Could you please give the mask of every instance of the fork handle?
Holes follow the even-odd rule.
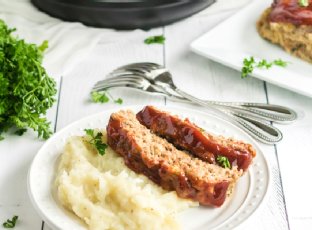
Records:
[[[228,114],[227,115],[231,116],[232,120],[234,120],[237,125],[248,133],[253,137],[258,140],[266,144],[275,144],[281,141],[283,137],[283,136],[280,130],[273,126],[264,122],[263,121],[248,115],[242,114],[238,114],[236,113],[234,114],[230,112],[224,112]]]
[[[234,110],[223,109],[221,108],[215,107],[210,104],[187,93],[177,88],[174,88],[175,91],[182,96],[191,101],[207,108],[214,111],[219,113],[221,112],[230,120],[253,137],[262,142],[268,144],[273,144],[277,143],[282,140],[283,137],[281,131],[273,126],[262,121],[254,117],[247,114],[239,113]]]
[[[282,106],[272,104],[256,103],[233,102],[223,102],[209,101],[205,101],[212,104],[216,106],[227,107],[231,108],[235,110],[244,111],[248,113],[253,114],[266,120],[281,123],[288,123],[294,121],[297,117],[297,115],[295,111],[289,108]]]
[[[293,121],[298,117],[295,111],[289,108],[283,106],[271,104],[258,103],[238,102],[221,102],[217,101],[203,100],[196,98],[196,99],[200,100],[208,106],[215,106],[222,109],[226,109],[230,111],[234,110],[242,113],[251,115],[257,118],[262,119],[267,121],[271,121],[279,123],[289,123]],[[178,90],[183,91],[173,86],[175,85],[170,85],[170,87],[162,85],[166,92],[170,93],[172,98],[177,97],[178,100],[185,100],[185,98],[180,97],[181,93],[178,93]],[[188,94],[188,95],[194,98],[194,97]],[[182,93],[187,94],[185,92]]]

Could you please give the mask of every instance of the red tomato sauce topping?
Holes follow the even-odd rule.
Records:
[[[309,4],[307,7],[301,6],[300,7],[299,0],[275,0],[273,4],[272,5],[272,12],[270,13],[269,20],[272,22],[282,22],[291,23],[295,25],[312,25],[312,0],[309,0]]]

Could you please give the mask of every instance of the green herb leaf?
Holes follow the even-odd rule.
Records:
[[[241,78],[245,78],[252,73],[255,68],[263,68],[268,69],[272,67],[273,65],[282,67],[286,67],[288,64],[288,62],[286,62],[280,59],[277,59],[271,62],[266,61],[268,60],[262,59],[261,61],[257,62],[255,61],[254,57],[250,57],[249,59],[247,58],[246,57],[243,61],[243,66],[241,70]]]
[[[40,46],[27,43],[23,40],[10,35],[16,29],[9,29],[2,19],[0,19],[0,94],[0,135],[13,127],[20,129],[30,128],[37,132],[39,137],[46,139],[51,135],[50,124],[45,117],[46,111],[52,106],[55,101],[56,89],[56,84],[54,80],[49,77],[42,65],[42,52],[47,46],[47,40]]]
[[[253,72],[254,66],[255,65],[255,61],[253,57],[248,58],[250,59],[245,58],[243,61],[243,65],[244,64],[241,72],[241,76],[242,78],[246,78],[249,74]]]
[[[218,155],[220,156],[217,156],[217,163],[224,168],[231,168],[231,165],[227,157],[222,156]]]
[[[268,69],[272,67],[273,63],[268,63],[267,60],[263,59],[264,60],[259,61],[257,65],[255,66],[259,68],[264,68]]]
[[[278,60],[274,60],[273,63],[273,64],[277,66],[286,67],[288,64],[288,62],[286,62],[280,59],[276,59]]]
[[[89,142],[92,145],[96,148],[99,154],[103,156],[105,153],[105,151],[108,146],[107,144],[102,141],[102,136],[104,135],[100,132],[99,132],[95,134],[95,131],[92,129],[85,129],[86,134],[91,137],[91,138]]]
[[[92,129],[85,129],[84,132],[85,130],[86,134],[92,137],[94,137],[94,130]]]
[[[95,144],[96,149],[97,149],[99,154],[103,156],[105,153],[107,146],[108,145],[100,141],[96,141]]]
[[[9,218],[6,222],[3,223],[3,227],[6,228],[14,228],[18,219],[18,216],[12,216],[14,217],[10,220]]]
[[[298,0],[298,2],[299,6],[304,7],[305,7],[309,6],[309,0]]]
[[[22,136],[27,130],[28,129],[19,129],[15,131],[14,134],[19,135],[17,136]]]
[[[40,46],[37,48],[42,52],[44,52],[48,47],[48,41],[46,40],[44,40]]]
[[[152,36],[145,39],[144,42],[146,44],[164,44],[165,40],[165,37],[163,35],[159,35],[157,36]]]
[[[123,102],[124,101],[120,98],[116,99],[118,100],[114,100],[114,103],[118,104],[122,104]]]
[[[96,103],[105,103],[109,102],[109,97],[105,94],[107,93],[103,91],[103,92],[92,91],[91,94],[92,101]]]
[[[120,98],[119,98],[115,100],[112,96],[112,95],[108,94],[110,93],[106,91],[96,92],[98,91],[92,91],[91,94],[91,98],[93,102],[98,103],[106,103],[110,101],[110,99],[114,101],[114,103],[118,104],[122,104],[123,102],[124,101]]]

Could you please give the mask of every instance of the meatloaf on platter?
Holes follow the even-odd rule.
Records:
[[[269,8],[264,11],[257,23],[257,29],[260,35],[271,42],[280,46],[289,53],[306,61],[312,63],[312,0],[308,0],[306,6],[301,4],[305,1],[293,0],[275,0]]]

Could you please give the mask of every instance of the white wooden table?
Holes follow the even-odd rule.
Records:
[[[122,33],[123,41],[107,44],[99,44],[89,57],[85,59],[69,74],[60,78],[58,86],[58,100],[54,107],[50,110],[48,115],[55,132],[78,119],[111,108],[122,107],[113,103],[103,104],[90,103],[89,92],[93,84],[102,78],[115,67],[132,62],[149,61],[163,64],[172,71],[176,84],[184,90],[199,97],[215,100],[234,101],[249,101],[280,104],[288,106],[298,111],[299,119],[291,125],[275,125],[284,132],[284,140],[276,146],[271,146],[260,144],[269,162],[272,175],[272,185],[267,199],[261,208],[238,229],[268,229],[272,230],[295,229],[311,229],[312,223],[312,187],[311,183],[312,145],[312,98],[305,97],[292,92],[253,78],[241,79],[240,73],[192,53],[189,49],[190,42],[238,10],[225,7],[224,10],[207,14],[200,14],[177,23],[145,32]],[[27,194],[27,172],[33,158],[44,141],[38,140],[33,132],[29,131],[22,137],[8,135],[5,140],[0,142],[0,223],[15,215],[19,215],[19,222],[15,229],[36,230],[49,230],[48,226],[44,224],[32,206]],[[147,95],[133,90],[117,89],[111,91],[111,95],[125,99],[123,105],[146,104],[165,105],[177,104],[162,97]],[[142,42],[147,36],[163,34],[166,38],[166,45],[146,45]],[[185,107],[190,105],[180,104]]]

